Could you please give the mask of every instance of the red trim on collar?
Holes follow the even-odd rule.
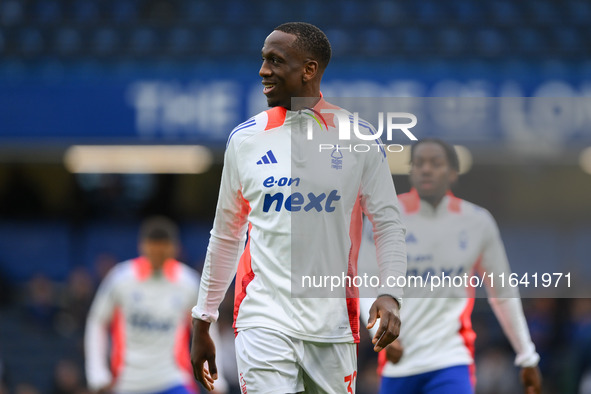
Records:
[[[134,271],[138,279],[141,281],[148,279],[152,274],[152,268],[151,264],[147,258],[143,256],[139,256],[133,260],[133,265]],[[180,267],[180,262],[174,259],[169,259],[164,263],[162,271],[164,276],[170,281],[173,282],[177,281],[179,275]]]
[[[407,193],[402,194],[398,196],[398,198],[406,214],[410,214],[418,212],[420,207],[420,198],[416,189],[411,187],[411,190]]]
[[[401,203],[406,214],[410,214],[418,212],[420,207],[421,201],[417,191],[415,188],[411,188],[410,192],[399,195],[398,198]],[[457,197],[449,190],[446,194],[449,198],[448,204],[447,208],[449,212],[460,213],[461,209],[461,199]]]
[[[461,209],[460,210],[461,204],[461,199],[457,197],[450,191],[449,190],[446,194],[449,198],[448,207],[448,211],[451,212],[456,213],[460,213]]]
[[[268,130],[279,127],[283,125],[286,117],[287,109],[283,107],[278,106],[270,109],[266,111],[268,117],[267,124],[264,130]]]

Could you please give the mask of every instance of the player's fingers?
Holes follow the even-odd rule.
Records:
[[[384,323],[383,325],[383,319],[382,320],[381,318],[376,321],[379,322],[378,327],[374,336],[372,339],[372,343],[375,345],[381,338],[385,331],[387,327]]]
[[[400,327],[401,323],[399,317],[394,314],[390,317],[389,322],[389,330],[392,336],[392,341],[393,341],[398,338],[398,337],[400,333]]]
[[[398,338],[400,329],[400,320],[396,314],[389,313],[387,319],[387,324],[386,329],[380,340],[375,344],[377,348],[384,348],[396,339]],[[381,320],[386,320],[386,316],[382,316]]]
[[[210,374],[213,379],[216,380],[218,379],[217,368],[215,361],[215,354],[211,356],[207,359],[207,361],[208,365]]]
[[[381,351],[389,342],[385,342],[389,336],[388,329],[388,325],[389,325],[387,317],[382,316],[380,319],[380,324],[375,336],[372,341],[374,345],[374,351],[377,352]],[[386,343],[386,345],[383,344]]]
[[[203,370],[204,366],[203,365],[203,361],[195,361],[197,362],[192,362],[193,372],[194,377],[196,380],[201,382],[201,381],[203,378]]]
[[[214,380],[211,376],[208,370],[206,368],[204,372],[204,377],[208,382],[213,383],[214,381]]]
[[[198,380],[207,391],[212,391],[213,389],[213,381],[208,370],[204,366],[201,370],[201,376]]]
[[[541,391],[537,390],[534,386],[529,386],[527,387],[526,388],[526,394],[537,394]]]
[[[373,304],[369,312],[369,317],[367,327],[367,329],[371,329],[375,324],[378,316],[377,315],[377,309]]]

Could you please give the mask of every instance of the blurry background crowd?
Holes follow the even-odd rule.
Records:
[[[137,224],[148,214],[167,214],[181,225],[183,252],[179,258],[200,271],[215,209],[224,144],[231,129],[265,107],[258,74],[261,46],[267,34],[283,21],[304,20],[324,29],[333,46],[334,56],[325,75],[324,96],[550,97],[542,101],[513,101],[508,111],[523,124],[490,128],[461,128],[442,117],[437,126],[417,136],[436,136],[466,148],[470,164],[456,189],[456,195],[488,208],[499,223],[511,263],[517,272],[570,272],[577,285],[566,294],[531,292],[523,302],[533,338],[542,357],[541,368],[549,393],[591,393],[591,301],[589,297],[591,241],[591,0],[447,0],[366,0],[278,2],[274,1],[126,0],[0,0],[0,392],[29,393],[86,393],[83,371],[82,337],[85,317],[97,285],[112,265],[137,255]],[[511,350],[484,299],[478,299],[473,313],[479,393],[515,393],[519,384]],[[377,392],[376,360],[366,335],[359,351],[359,394]],[[159,151],[142,158],[146,163],[130,163],[112,150],[76,155],[75,146],[128,146],[157,144]],[[192,146],[196,153],[188,168],[160,167],[155,157],[170,158],[170,145]],[[228,375],[238,393],[232,367],[231,292],[221,315]],[[403,170],[392,168],[398,192],[409,191]],[[454,113],[458,102],[443,102],[446,113]]]

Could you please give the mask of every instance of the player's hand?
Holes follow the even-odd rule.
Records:
[[[524,393],[529,394],[540,394],[542,386],[542,377],[540,371],[538,367],[523,367],[520,374],[522,385],[523,383],[524,388]]]
[[[191,362],[195,379],[203,385],[206,390],[211,391],[215,388],[213,384],[218,377],[215,361],[215,345],[209,333],[209,329],[210,323],[197,319],[193,319],[193,333],[191,349]],[[207,363],[207,368],[204,364]]]
[[[398,302],[392,297],[387,295],[383,295],[378,297],[371,307],[367,328],[369,329],[374,326],[378,318],[380,318],[380,324],[376,333],[372,341],[374,345],[374,351],[379,352],[399,336],[401,322],[400,322]]]
[[[386,359],[391,362],[395,364],[399,362],[402,357],[404,349],[400,341],[399,340],[395,340],[387,346],[386,347],[384,351],[386,352]]]

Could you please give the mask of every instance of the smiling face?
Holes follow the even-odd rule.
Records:
[[[309,58],[293,45],[297,38],[295,35],[275,30],[266,38],[262,51],[263,62],[258,74],[263,78],[262,83],[264,85],[263,92],[267,98],[267,102],[270,107],[281,106],[291,110],[291,97],[319,97],[319,81],[315,83],[318,70],[318,62]]]
[[[438,204],[458,178],[458,173],[451,165],[444,149],[440,144],[433,142],[424,142],[415,147],[411,163],[410,178],[411,185],[416,189],[421,199],[426,200],[434,206]]]

